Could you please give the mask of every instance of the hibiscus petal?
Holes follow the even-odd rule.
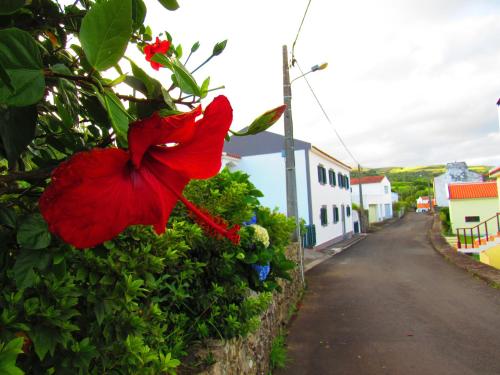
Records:
[[[213,101],[205,110],[203,118],[197,122],[194,135],[190,141],[171,148],[167,148],[163,151],[165,154],[161,159],[162,163],[170,168],[183,174],[189,178],[206,179],[214,176],[219,172],[221,165],[221,159],[224,141],[226,135],[232,122],[232,109],[228,99],[224,96],[218,96]]]
[[[131,159],[135,167],[139,168],[144,154],[151,146],[169,143],[182,143],[187,142],[192,139],[195,132],[196,123],[194,119],[201,114],[201,108],[200,106],[189,112],[162,118],[156,112],[148,118],[140,120],[130,124],[128,134],[129,147],[131,155]]]
[[[47,187],[39,202],[40,210],[48,224],[50,231],[58,235],[65,241],[79,248],[91,247],[111,239],[121,232],[129,225],[153,225],[158,233],[163,232],[169,215],[177,201],[177,197],[169,190],[165,188],[148,168],[134,169],[129,161],[128,153],[120,149],[110,148],[108,149],[95,149],[89,152],[78,153],[54,171],[51,184]],[[184,187],[188,180],[168,171],[177,190]]]

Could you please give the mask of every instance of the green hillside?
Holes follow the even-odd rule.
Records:
[[[391,182],[392,191],[399,193],[400,201],[404,203],[407,207],[412,208],[416,206],[416,199],[420,196],[424,196],[433,195],[431,190],[433,182],[433,178],[445,172],[445,165],[433,165],[429,166],[401,167],[366,168],[361,170],[361,174],[356,171],[352,172],[352,177],[380,175],[386,175]],[[486,175],[492,167],[487,166],[468,166],[469,170]]]

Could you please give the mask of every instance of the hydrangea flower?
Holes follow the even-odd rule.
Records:
[[[265,281],[267,278],[269,274],[270,270],[270,265],[269,263],[265,265],[260,265],[256,264],[252,265],[253,269],[258,273],[259,280],[261,281]]]
[[[253,224],[249,226],[254,229],[254,236],[255,240],[263,244],[266,248],[269,246],[270,242],[268,231],[263,227],[257,224]]]
[[[163,118],[157,114],[130,124],[128,135],[129,149],[114,148],[98,149],[77,153],[53,171],[51,182],[39,200],[40,211],[49,225],[49,230],[77,248],[91,247],[113,238],[130,225],[152,225],[157,234],[164,232],[171,212],[179,199],[209,233],[226,237],[235,244],[239,243],[238,225],[228,229],[228,224],[220,218],[214,218],[207,212],[195,206],[182,195],[183,189],[191,179],[207,179],[217,174],[221,165],[221,157],[224,139],[232,121],[232,109],[226,97],[218,95],[206,109],[202,119],[195,121],[202,114],[201,106],[190,112]]]

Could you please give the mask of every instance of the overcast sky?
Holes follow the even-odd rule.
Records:
[[[313,0],[295,48],[295,57],[304,71],[316,63],[329,62],[328,69],[308,75],[308,79],[337,130],[362,166],[368,167],[440,164],[453,161],[466,161],[470,164],[500,165],[500,134],[496,102],[500,96],[500,2],[492,0],[369,0],[347,1]],[[258,114],[282,103],[282,45],[287,44],[290,48],[309,0],[179,0],[181,8],[174,12],[165,11],[155,0],[146,0],[149,12],[146,21],[156,33],[167,29],[187,52],[193,42],[200,41],[202,47],[188,67],[193,67],[209,54],[215,42],[228,38],[228,45],[223,54],[194,75],[200,81],[210,75],[213,87],[224,84],[227,88],[222,91],[231,101],[234,111],[233,129],[238,130],[249,124]],[[292,84],[293,98],[292,102],[295,138],[307,141],[349,164],[355,165],[337,139],[332,128],[320,110],[303,79],[299,79]],[[283,133],[283,120],[272,127],[272,132]],[[295,66],[290,72],[292,78],[301,74]]]

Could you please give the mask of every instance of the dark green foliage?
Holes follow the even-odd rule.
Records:
[[[21,206],[0,209],[0,232],[4,237],[0,260],[0,282],[2,289],[0,296],[0,342],[8,342],[21,333],[30,339],[26,354],[18,357],[18,366],[30,374],[56,373],[67,374],[101,374],[111,371],[124,374],[159,374],[173,370],[192,345],[205,339],[244,336],[258,327],[261,314],[267,307],[271,297],[270,291],[277,287],[277,278],[287,278],[287,271],[295,265],[285,258],[284,251],[294,227],[293,220],[258,205],[259,193],[243,173],[225,171],[209,180],[191,182],[185,192],[197,203],[233,224],[248,220],[257,211],[258,223],[268,229],[271,244],[267,248],[253,238],[254,230],[251,226],[241,228],[241,246],[236,246],[225,240],[208,237],[180,205],[176,208],[165,234],[159,237],[149,228],[139,226],[130,228],[113,240],[88,251],[80,251],[44,235],[46,228],[41,227],[37,215],[18,217]],[[265,264],[270,262],[271,272],[266,281],[260,281],[252,267],[254,263]],[[263,293],[249,293],[252,289]]]
[[[451,229],[451,225],[449,209],[448,207],[443,207],[439,209],[439,216],[441,221],[443,233],[448,234],[450,233]]]
[[[260,314],[266,309],[277,278],[287,278],[287,271],[294,265],[284,257],[285,232],[293,226],[281,215],[269,212],[261,219],[271,234],[271,246],[266,247],[255,239],[253,227],[241,229],[241,245],[235,246],[228,241],[207,236],[182,207],[176,208],[164,235],[158,236],[148,227],[130,227],[116,238],[92,249],[79,252],[49,233],[47,225],[40,215],[37,202],[49,182],[52,170],[76,153],[99,147],[126,147],[128,126],[133,121],[159,111],[164,116],[192,109],[212,90],[206,78],[200,88],[191,73],[225,50],[225,42],[217,44],[213,54],[197,68],[186,68],[187,62],[181,63],[182,47],[166,34],[173,47],[163,59],[173,78],[161,83],[129,60],[131,67],[125,74],[119,64],[128,46],[142,48],[156,36],[144,22],[147,11],[144,0],[80,0],[65,6],[54,0],[3,0],[0,11],[0,374],[130,374],[172,374],[193,344],[208,339],[245,335],[258,326]],[[185,191],[198,205],[231,225],[241,224],[261,210],[258,205],[259,193],[244,174],[225,172],[211,180],[193,182]],[[271,264],[272,270],[266,281],[260,281],[252,267],[254,263]],[[119,83],[127,84],[146,97],[129,96]],[[159,0],[167,9],[174,10],[179,6],[176,0]],[[192,54],[199,48],[193,45]]]

